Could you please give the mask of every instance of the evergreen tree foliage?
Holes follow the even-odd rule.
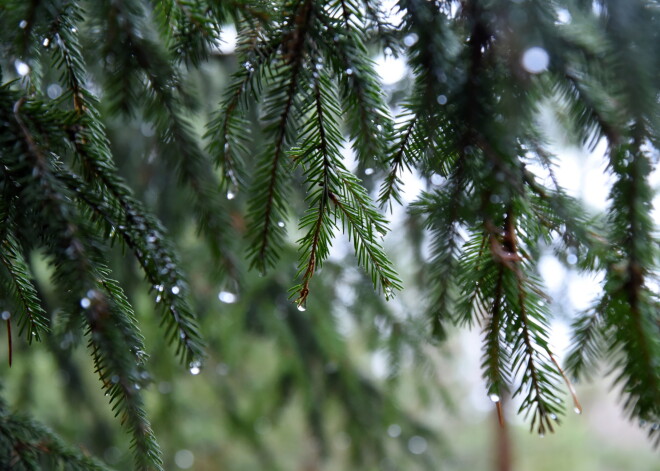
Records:
[[[323,419],[326,403],[337,403],[348,417],[355,461],[373,464],[388,453],[379,436],[391,417],[400,417],[404,438],[427,433],[424,425],[397,409],[394,399],[351,364],[334,315],[305,309],[314,298],[329,305],[338,299],[331,286],[351,270],[328,262],[332,243],[343,233],[350,240],[358,267],[371,279],[372,293],[358,281],[360,295],[375,302],[391,337],[377,340],[388,347],[394,371],[405,347],[421,356],[420,338],[443,340],[455,324],[483,329],[482,369],[487,393],[496,404],[506,394],[520,397],[520,411],[539,435],[554,431],[561,418],[567,389],[579,413],[580,407],[569,378],[589,377],[602,362],[622,387],[623,408],[646,429],[655,445],[660,441],[660,335],[657,225],[651,217],[655,192],[651,179],[660,150],[660,4],[655,0],[401,0],[394,5],[372,0],[185,1],[107,0],[3,0],[0,4],[0,191],[0,310],[6,326],[9,365],[22,361],[16,333],[28,344],[39,342],[64,366],[78,344],[85,344],[102,389],[130,439],[135,470],[163,470],[163,459],[142,393],[151,381],[143,326],[149,322],[134,311],[138,268],[147,284],[167,342],[193,374],[216,356],[231,358],[241,350],[228,337],[241,334],[272,339],[282,357],[277,359],[277,391],[259,407],[276,416],[294,386],[304,398],[306,419],[323,455],[328,453]],[[424,235],[410,236],[418,251],[428,241],[431,254],[421,262],[420,277],[429,329],[420,335],[414,321],[397,320],[372,292],[390,301],[404,286],[383,245],[389,227],[387,212],[402,203],[406,174],[424,179],[427,189],[410,207],[410,220],[422,220]],[[595,214],[561,187],[554,173],[557,163],[539,115],[544,108],[552,110],[565,135],[582,146],[606,142],[607,171],[612,181],[607,214]],[[573,324],[573,345],[564,370],[548,342],[552,303],[539,274],[538,261],[546,251],[587,273],[604,274],[601,293],[591,309],[578,314]],[[101,463],[66,445],[51,430],[0,405],[0,465],[5,469],[106,469]],[[215,283],[244,288],[253,282],[261,291],[225,331],[203,333],[204,311],[185,274],[197,271],[177,252],[178,218],[192,217],[210,255],[212,270],[202,270]],[[251,420],[237,412],[240,391],[228,382],[216,385],[236,433],[243,436],[270,466],[269,450],[251,430]],[[207,81],[212,64],[224,59],[220,47],[231,24],[237,29],[236,66],[218,98]],[[382,85],[372,58],[379,54],[406,58],[412,75],[393,92]],[[139,164],[122,154],[122,136],[135,121],[149,139],[143,157],[153,176],[132,172]],[[159,195],[150,195],[143,178],[158,180]],[[174,198],[186,201],[178,213],[164,208]],[[298,268],[289,275],[292,245]],[[45,261],[50,280],[36,273]],[[276,273],[259,282],[247,268],[262,275]],[[343,156],[355,155],[354,170]],[[274,306],[281,316],[265,315]]]

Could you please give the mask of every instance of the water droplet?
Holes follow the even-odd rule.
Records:
[[[374,173],[374,169],[372,168],[368,168],[366,169],[365,170],[365,175],[372,175]]]
[[[233,200],[236,196],[236,192],[231,189],[227,191],[226,196],[228,200]]]
[[[42,45],[45,47],[48,47],[50,43],[50,39],[48,38],[44,38],[43,43],[42,41]]]
[[[282,221],[280,221],[277,223],[278,227],[283,228],[285,227],[285,223]]]
[[[301,303],[297,305],[297,309],[302,312],[306,311],[306,306],[304,302]]]
[[[571,22],[572,18],[571,14],[570,13],[567,9],[562,8],[558,8],[556,11],[557,15],[557,22],[561,24],[567,24]]]
[[[567,263],[571,265],[575,265],[577,263],[578,259],[576,255],[572,253],[567,255]]]
[[[0,316],[2,319],[3,320],[9,320],[11,317],[11,313],[8,311],[3,311],[0,315]]]
[[[71,27],[71,32],[75,33],[77,32],[77,28],[75,27]]]
[[[237,300],[237,295],[231,292],[222,290],[224,291],[219,291],[218,298],[219,300],[224,303],[231,304],[236,302]]]
[[[21,29],[25,29],[27,27],[28,23],[26,20],[22,20],[19,22],[19,26]]]
[[[198,360],[194,360],[196,361],[191,362],[189,366],[189,370],[192,375],[198,375],[201,371],[201,362]]]
[[[448,100],[446,96],[443,94],[442,94],[438,96],[437,99],[438,104],[443,105],[445,105],[446,104]]]
[[[389,286],[385,288],[384,292],[386,300],[388,300],[392,298],[393,296],[393,289]]]
[[[158,303],[162,300],[162,295],[158,294],[155,299],[155,302]]]
[[[422,454],[426,451],[427,447],[427,440],[420,436],[412,436],[408,442],[408,448],[410,452],[417,455]]]
[[[91,301],[87,297],[83,297],[80,301],[80,306],[84,309],[86,309],[90,307],[91,305]]]
[[[549,417],[553,420],[557,420],[557,415],[553,413],[552,413],[548,415],[550,416]]]
[[[531,73],[536,74],[545,71],[549,64],[549,56],[545,49],[538,47],[531,47],[525,51],[522,57],[522,65],[524,69]]]
[[[392,48],[388,47],[385,47],[384,50],[384,55],[387,56],[394,54]]]
[[[163,394],[167,394],[171,393],[172,389],[172,386],[170,382],[167,382],[163,381],[158,384],[158,389],[159,393]]]
[[[576,407],[575,406],[574,411],[575,413],[579,415],[583,412],[582,411],[580,408]]]
[[[115,447],[109,447],[103,452],[103,457],[108,464],[112,465],[116,465],[121,460],[123,453],[119,448]]]
[[[175,464],[181,469],[188,469],[192,467],[194,463],[194,455],[191,451],[184,449],[177,451],[174,458]]]
[[[178,286],[173,286],[171,289],[172,294],[177,295],[180,293],[180,287]]]
[[[141,389],[141,385],[137,383],[136,382],[133,386],[133,387],[135,390],[139,390]]]
[[[114,384],[116,384],[118,383],[120,379],[118,375],[113,375],[111,378],[111,382]]]
[[[351,75],[353,74],[353,70],[351,68],[347,68],[345,72],[346,72],[346,74],[350,76]]]
[[[59,84],[53,83],[54,84],[50,84],[47,88],[47,94],[49,98],[54,99],[58,98],[61,94],[62,92],[62,88]]]
[[[397,424],[393,424],[388,427],[387,432],[388,436],[395,438],[399,437],[401,433],[401,427]]]
[[[140,130],[141,134],[145,137],[153,137],[155,134],[155,130],[154,126],[150,123],[146,122],[144,122],[140,124]]]
[[[494,393],[489,395],[489,399],[494,403],[496,403],[500,401],[500,397],[496,394],[495,395]]]
[[[24,62],[20,60],[15,60],[14,65],[16,70],[19,75],[23,76],[27,75],[30,71],[30,67]]]
[[[410,47],[417,43],[418,39],[418,35],[414,33],[412,33],[404,37],[404,44],[408,47]]]
[[[542,432],[540,433],[539,434],[539,438],[544,438],[545,434]]]

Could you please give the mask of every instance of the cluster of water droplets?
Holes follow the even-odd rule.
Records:
[[[157,285],[153,287],[157,292],[156,299],[155,297],[155,302],[158,303],[162,300],[162,294],[164,291],[164,286],[162,285]]]

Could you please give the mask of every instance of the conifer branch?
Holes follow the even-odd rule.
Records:
[[[379,84],[379,78],[374,69],[374,63],[369,57],[365,43],[364,27],[360,24],[354,24],[348,32],[348,21],[345,17],[343,28],[338,28],[330,18],[321,17],[324,32],[322,38],[326,50],[333,52],[328,59],[329,65],[339,79],[341,100],[349,136],[360,163],[365,166],[378,165],[383,162],[387,150],[385,137],[390,135],[393,127],[389,110],[385,102],[384,95]],[[319,61],[317,68],[326,66]],[[358,11],[355,4],[351,10]]]
[[[371,204],[370,198],[355,176],[349,173],[339,173],[339,177],[343,187],[342,193],[338,195],[330,193],[330,198],[336,206],[342,216],[342,228],[348,230],[349,239],[352,239],[358,261],[371,275],[373,284],[376,289],[382,289],[387,299],[391,298],[396,290],[402,289],[401,281],[384,253],[382,246],[375,238],[384,236],[387,230],[384,219]]]
[[[154,124],[158,137],[159,155],[163,157],[167,166],[178,174],[180,183],[191,189],[192,208],[197,220],[200,232],[204,234],[214,255],[222,261],[221,270],[227,273],[235,273],[234,262],[225,247],[230,247],[229,217],[216,190],[218,185],[210,163],[202,151],[189,119],[183,111],[188,107],[188,98],[180,76],[165,51],[142,31],[149,30],[149,24],[145,19],[146,14],[141,4],[135,0],[120,4],[102,4],[105,26],[112,34],[105,45],[106,53],[113,51],[119,56],[130,59],[115,66],[118,82],[111,81],[109,85],[117,100],[111,109],[115,112],[120,111],[130,113],[140,104],[144,105],[145,117]],[[130,55],[114,50],[121,44],[129,50]]]
[[[303,72],[302,68],[306,53],[306,36],[314,11],[312,2],[308,0],[300,3],[289,19],[292,29],[282,39],[282,63],[278,72],[282,80],[274,87],[268,108],[268,115],[273,119],[266,129],[274,138],[274,142],[262,156],[257,170],[251,198],[248,204],[250,243],[248,255],[251,260],[251,266],[264,273],[268,267],[272,266],[278,257],[277,252],[282,243],[282,234],[277,225],[279,219],[286,211],[284,203],[284,157],[292,139],[292,120]]]
[[[27,263],[19,246],[18,241],[12,232],[13,228],[11,223],[5,219],[0,242],[0,261],[4,267],[7,278],[3,279],[3,285],[7,292],[11,294],[14,299],[18,314],[19,336],[25,332],[27,342],[30,343],[34,340],[40,341],[42,333],[49,332],[48,320],[42,307]],[[11,319],[6,319],[9,330]]]
[[[86,182],[80,181],[76,175],[62,171],[58,177],[65,179],[70,190],[102,217],[111,228],[110,237],[120,235],[134,253],[152,286],[168,286],[168,293],[160,296],[170,308],[166,311],[178,313],[170,317],[170,323],[177,326],[178,335],[173,336],[173,340],[181,344],[182,359],[189,362],[202,357],[202,344],[191,309],[185,301],[187,294],[186,285],[179,270],[177,257],[164,239],[165,232],[156,219],[148,215],[140,203],[134,199],[130,190],[121,178],[117,176],[117,169],[113,161],[105,131],[100,123],[96,100],[84,87],[84,63],[77,37],[73,32],[78,29],[74,21],[81,19],[79,12],[71,7],[67,7],[52,20],[52,29],[56,42],[53,52],[55,56],[55,64],[64,74],[73,99],[73,119],[67,136],[73,147]],[[93,188],[88,182],[96,186],[106,197],[97,199]],[[174,289],[178,292],[173,296],[170,289]]]
[[[54,434],[51,430],[27,417],[9,412],[5,403],[1,401],[0,406],[0,468],[9,470],[18,469],[40,469],[45,463],[51,469],[61,468],[73,471],[112,471],[99,460],[92,458],[82,451],[66,444]]]
[[[521,410],[532,411],[531,431],[535,428],[540,435],[554,431],[552,422],[557,420],[558,407],[554,402],[556,385],[552,382],[558,374],[555,370],[558,366],[547,361],[552,359],[543,330],[547,327],[539,309],[530,302],[529,289],[525,286],[528,282],[521,268],[522,258],[519,253],[516,231],[514,208],[509,206],[504,225],[503,253],[493,254],[496,259],[500,257],[503,266],[513,271],[516,279],[517,297],[517,310],[511,322],[520,332],[520,337],[514,341],[513,360],[512,368],[513,372],[525,365],[521,383],[514,396],[525,392],[526,396],[521,405]],[[547,359],[542,353],[548,354]],[[535,307],[537,312],[531,311]]]
[[[390,170],[381,187],[378,201],[379,201],[381,208],[389,204],[391,210],[391,199],[394,198],[400,205],[402,202],[400,192],[400,188],[403,183],[400,176],[404,169],[410,169],[411,165],[414,161],[409,153],[408,148],[418,143],[413,138],[419,117],[413,116],[404,124],[401,127],[396,134],[402,134],[399,142],[396,143],[390,151],[393,151],[392,156],[388,162]]]
[[[135,388],[129,390],[128,385],[142,384],[135,368],[143,362],[144,348],[131,308],[118,285],[108,278],[108,272],[103,266],[100,255],[92,242],[96,236],[76,219],[76,211],[70,204],[65,190],[53,172],[52,167],[57,165],[56,156],[51,155],[52,165],[46,158],[43,151],[22,115],[22,108],[25,103],[28,108],[33,105],[22,96],[13,105],[13,117],[17,128],[20,147],[16,151],[28,157],[21,165],[25,168],[10,163],[15,172],[26,172],[30,177],[23,178],[18,186],[41,188],[40,195],[24,194],[25,201],[36,206],[45,218],[40,223],[47,221],[54,239],[44,237],[42,241],[53,258],[55,283],[60,286],[69,308],[72,312],[81,311],[86,322],[90,348],[95,362],[96,369],[118,411],[123,413],[123,419],[133,436],[136,466],[140,470],[162,470],[159,450],[141,406],[141,399]],[[111,382],[114,377],[118,378],[116,383]]]
[[[603,355],[604,340],[602,334],[604,330],[602,317],[600,313],[605,306],[596,305],[590,312],[583,313],[573,321],[572,326],[573,335],[571,348],[566,358],[566,368],[575,378],[588,377],[596,370],[596,360]]]
[[[660,306],[656,294],[651,292],[646,285],[646,276],[651,270],[649,262],[657,257],[657,242],[652,235],[653,224],[648,214],[641,208],[649,207],[652,195],[648,181],[650,166],[648,159],[640,149],[640,141],[636,137],[644,132],[637,122],[632,131],[638,135],[630,138],[631,142],[610,149],[610,162],[617,179],[611,191],[612,210],[610,217],[612,243],[620,250],[609,256],[605,279],[605,292],[601,300],[603,311],[608,353],[619,370],[614,383],[624,383],[624,407],[634,416],[641,420],[655,424],[660,423],[660,367],[654,360],[660,353],[660,326],[657,321],[657,313]],[[657,428],[651,427],[650,433],[657,436]]]
[[[313,225],[302,240],[302,246],[301,265],[298,272],[302,274],[298,297],[296,302],[300,308],[304,308],[309,291],[309,283],[317,267],[320,267],[328,252],[329,240],[332,236],[329,230],[333,227],[329,224],[328,216],[331,182],[332,160],[337,160],[330,154],[338,149],[333,149],[327,139],[326,134],[325,111],[322,99],[319,78],[314,77],[314,98],[315,112],[314,123],[317,127],[307,139],[305,152],[309,154],[314,153],[314,147],[322,160],[320,176],[317,172],[310,173],[307,179],[308,184],[316,184],[321,187],[312,198],[312,202],[318,205],[318,209],[312,211],[301,220],[301,227],[307,227],[311,221]],[[317,164],[310,162],[316,171]]]
[[[502,310],[504,268],[500,267],[498,271],[496,284],[494,288],[492,305],[488,314],[488,320],[484,330],[484,353],[482,357],[482,367],[487,383],[487,393],[493,402],[499,403],[506,389],[509,381],[506,372],[510,370],[510,366],[508,366],[510,353],[502,342],[501,336],[502,324],[504,320]]]
[[[258,44],[259,35],[256,31],[250,34],[245,33],[246,38],[239,48],[240,60],[243,65],[233,76],[231,85],[228,87],[225,98],[207,126],[205,137],[210,139],[207,149],[214,160],[215,164],[220,166],[224,177],[222,183],[226,191],[227,186],[237,188],[245,184],[245,161],[248,156],[249,123],[244,117],[249,97],[261,94],[261,82],[263,78],[270,70],[270,64],[275,58],[276,48],[271,44]]]

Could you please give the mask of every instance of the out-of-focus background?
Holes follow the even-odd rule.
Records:
[[[618,402],[618,391],[611,390],[612,376],[604,367],[590,381],[574,385],[584,412],[575,414],[568,394],[563,425],[543,438],[528,432],[529,424],[517,414],[516,398],[503,397],[505,426],[501,427],[480,375],[481,340],[479,327],[452,331],[444,344],[428,343],[425,298],[418,289],[420,262],[428,256],[421,224],[401,207],[395,207],[386,246],[402,276],[406,290],[388,303],[373,292],[369,279],[358,270],[347,238],[341,235],[328,261],[313,281],[314,292],[304,313],[297,310],[287,292],[296,273],[297,218],[281,222],[287,226],[289,244],[277,269],[263,277],[249,270],[242,260],[242,245],[236,240],[239,281],[218,281],[207,250],[197,234],[184,197],[176,191],[174,178],[154,163],[154,131],[146,121],[136,118],[107,120],[113,150],[123,174],[147,205],[161,218],[178,245],[189,279],[210,355],[202,365],[179,365],[159,326],[152,299],[158,295],[141,278],[133,260],[118,247],[109,255],[116,275],[127,286],[146,339],[152,376],[147,393],[147,409],[166,458],[166,469],[221,470],[415,470],[420,469],[485,471],[512,470],[647,471],[660,470],[658,455],[637,424],[626,419]],[[83,344],[77,346],[72,338],[54,336],[47,340],[55,356],[38,346],[14,345],[14,366],[0,362],[5,394],[12,408],[28,404],[33,416],[121,471],[132,467],[128,440],[109,408]],[[601,146],[589,150],[572,147],[557,132],[550,115],[540,114],[560,160],[557,176],[572,194],[580,197],[595,211],[607,209],[608,181],[603,175]],[[548,254],[539,264],[544,281],[556,302],[551,340],[560,361],[570,341],[567,327],[576,311],[588,307],[600,280],[585,278]],[[213,61],[190,79],[200,90],[196,112],[200,134],[232,71],[238,66],[233,55],[235,35],[228,26]],[[407,87],[408,68],[403,60],[377,55],[377,67],[395,108],[397,96]],[[44,299],[52,295],[49,262],[35,252],[32,261]],[[434,186],[434,179],[406,174],[404,200],[411,202],[420,191]],[[383,175],[371,168],[355,169],[375,194]],[[240,234],[244,224],[238,210],[247,197],[239,192],[228,199],[235,208],[232,223]],[[61,93],[54,80],[48,96]],[[345,157],[348,167],[356,165],[347,149]],[[403,322],[415,328],[400,329]]]

